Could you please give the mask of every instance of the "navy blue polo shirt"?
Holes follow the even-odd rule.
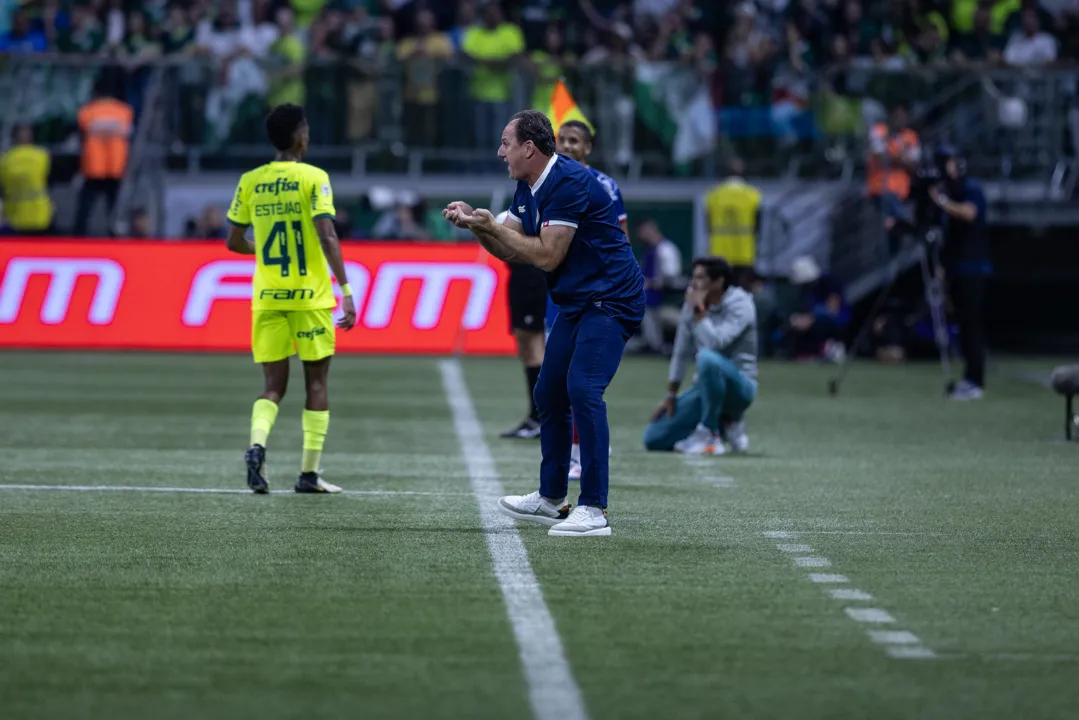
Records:
[[[639,265],[619,222],[619,211],[610,193],[587,168],[568,157],[555,154],[533,187],[520,180],[509,213],[512,218],[521,223],[525,235],[538,237],[545,226],[562,225],[575,228],[576,232],[563,262],[555,269],[545,273],[550,296],[561,314],[574,321],[588,306],[603,308],[609,314],[628,324],[639,325],[644,313],[644,281]]]

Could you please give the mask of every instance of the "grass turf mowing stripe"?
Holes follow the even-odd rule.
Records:
[[[453,421],[479,510],[496,578],[500,586],[517,643],[530,697],[534,717],[538,720],[584,720],[587,716],[580,691],[569,667],[554,622],[513,521],[496,510],[496,502],[504,492],[458,362],[454,360],[444,360],[439,365],[447,401],[452,411]]]

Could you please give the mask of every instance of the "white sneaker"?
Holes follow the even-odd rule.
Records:
[[[724,455],[725,449],[720,439],[708,428],[699,424],[696,429],[687,437],[675,443],[674,447],[675,451],[685,454],[694,455]]]
[[[965,380],[963,380],[955,387],[948,397],[953,400],[960,401],[979,400],[983,398],[984,392],[982,388]]]
[[[498,507],[501,512],[517,520],[535,522],[549,526],[554,526],[566,519],[569,514],[569,508],[564,499],[553,501],[542,496],[538,491],[526,495],[516,496],[503,496],[498,501]]]
[[[730,447],[730,451],[734,453],[744,453],[748,451],[749,447],[749,439],[745,429],[745,421],[744,420],[729,424],[726,428],[726,438]]]
[[[835,364],[842,364],[846,357],[845,345],[841,342],[832,340],[825,341],[822,351],[822,354],[825,359]]]
[[[564,521],[552,526],[548,532],[548,536],[575,537],[598,536],[611,536],[611,529],[606,517],[605,511],[598,507],[584,506],[577,506]]]

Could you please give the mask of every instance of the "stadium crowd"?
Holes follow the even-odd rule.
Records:
[[[505,115],[524,74],[534,108],[547,109],[552,85],[561,74],[601,71],[626,90],[641,78],[619,72],[646,62],[675,62],[698,73],[708,89],[722,129],[728,136],[751,133],[766,109],[770,134],[801,138],[820,89],[839,97],[865,96],[864,83],[844,71],[855,68],[898,70],[911,67],[989,65],[1038,66],[1079,60],[1079,5],[1071,0],[527,0],[511,3],[468,0],[211,0],[125,2],[121,0],[44,0],[4,4],[0,12],[0,52],[91,55],[117,59],[127,71],[126,99],[135,106],[141,89],[139,66],[163,58],[202,58],[214,68],[214,88],[205,99],[206,127],[191,128],[192,136],[223,143],[242,120],[242,105],[251,95],[263,99],[257,110],[287,100],[317,105],[322,99],[345,100],[347,112],[341,121],[314,117],[313,140],[351,142],[376,135],[387,118],[371,108],[384,103],[387,87],[370,79],[391,75],[404,111],[394,118],[403,128],[400,139],[410,145],[453,144],[461,139],[441,126],[447,103],[458,109],[463,101],[479,108],[473,135],[488,134],[495,114]],[[439,71],[449,66],[466,68],[465,98],[447,92]],[[826,109],[836,130],[844,126],[842,105]],[[342,72],[325,73],[325,63],[334,63]],[[304,70],[322,63],[321,75]]]
[[[126,2],[122,0],[44,0],[4,4],[0,12],[0,52],[102,54],[135,62],[161,56],[207,54],[226,61],[245,54],[266,58],[278,53],[294,60],[310,56],[376,59],[381,56],[447,58],[459,53],[491,65],[525,53],[545,78],[548,63],[596,64],[626,59],[681,60],[720,70],[718,85],[732,101],[744,100],[745,90],[772,78],[781,65],[795,71],[843,62],[875,63],[895,68],[911,64],[1001,62],[1012,65],[1040,65],[1079,59],[1079,4],[1068,0],[755,0],[712,2],[701,0],[522,0],[513,3],[473,0],[207,0]],[[742,92],[733,92],[735,75],[743,75]]]

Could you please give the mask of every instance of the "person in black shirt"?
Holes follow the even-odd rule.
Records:
[[[949,396],[956,400],[981,399],[984,391],[986,346],[983,311],[987,278],[992,271],[986,218],[987,204],[981,184],[965,175],[965,161],[952,146],[942,145],[934,156],[943,178],[943,186],[931,189],[930,196],[943,212],[943,225],[945,236],[942,258],[958,320],[960,348],[964,359],[964,376]]]

